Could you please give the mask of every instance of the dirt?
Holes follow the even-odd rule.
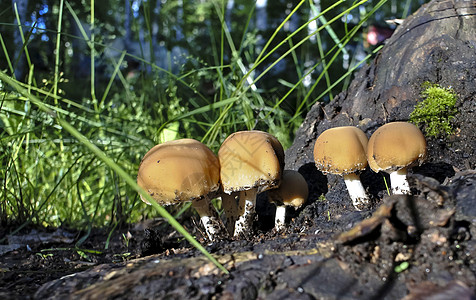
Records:
[[[132,299],[459,299],[476,299],[476,158],[475,154],[476,36],[468,33],[476,27],[476,6],[474,1],[432,1],[407,19],[396,31],[372,63],[362,68],[347,91],[339,94],[333,102],[325,105],[316,104],[309,113],[286,154],[286,168],[297,170],[306,178],[310,191],[308,203],[297,211],[290,208],[285,231],[278,233],[273,230],[274,207],[267,202],[265,192],[259,196],[253,233],[249,239],[228,239],[207,243],[197,217],[189,213],[178,220],[230,271],[227,275],[220,271],[161,219],[125,226],[114,231],[105,250],[109,230],[93,230],[78,250],[73,247],[86,233],[65,229],[28,228],[7,238],[0,246],[0,298],[5,299]],[[458,96],[458,113],[452,123],[456,130],[454,134],[428,138],[428,161],[409,172],[412,195],[387,195],[384,178],[388,181],[388,176],[367,170],[361,174],[362,181],[372,198],[371,204],[363,211],[354,210],[341,176],[323,174],[316,169],[312,157],[312,150],[316,137],[327,128],[346,125],[359,126],[369,137],[379,126],[392,121],[406,121],[418,100],[421,84],[426,81],[453,87]],[[8,235],[10,228],[4,228],[0,233],[0,239]]]
[[[438,294],[443,299],[469,299],[475,295],[476,281],[476,239],[476,210],[473,205],[476,188],[476,171],[465,171],[441,184],[434,178],[418,175],[411,177],[411,186],[420,192],[418,196],[395,195],[386,197],[372,209],[361,212],[354,211],[351,205],[335,205],[317,200],[295,214],[285,232],[278,234],[272,230],[262,229],[257,225],[269,218],[266,214],[258,216],[255,226],[255,237],[249,240],[224,240],[207,245],[202,234],[191,221],[198,218],[182,220],[188,229],[199,237],[208,250],[231,272],[227,275],[223,274],[186,242],[167,225],[160,220],[155,224],[139,224],[115,231],[106,250],[107,230],[93,231],[81,248],[85,253],[73,250],[75,242],[84,234],[63,229],[50,230],[30,229],[13,237],[26,239],[42,236],[43,242],[28,240],[28,244],[1,256],[2,284],[0,291],[1,299],[94,299],[98,298],[141,299],[286,299],[293,297],[300,299],[398,299],[421,292]],[[321,212],[327,209],[333,212],[331,216]],[[85,250],[96,250],[103,253],[89,253]]]

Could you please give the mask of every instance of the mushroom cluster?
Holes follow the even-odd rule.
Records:
[[[281,144],[275,137],[268,133],[256,130],[235,132],[226,138],[216,155],[206,146],[200,142],[192,139],[183,139],[167,142],[157,145],[148,151],[140,163],[137,179],[138,185],[145,189],[160,205],[169,205],[177,203],[191,201],[193,206],[199,215],[208,237],[212,241],[225,233],[223,224],[210,200],[214,197],[221,197],[226,220],[226,230],[229,235],[248,237],[255,215],[256,197],[258,193],[279,187],[282,181],[284,165],[284,150]],[[284,212],[280,206],[285,205],[301,205],[305,200],[290,199],[299,193],[294,190],[297,186],[287,187],[296,183],[295,176],[286,175],[283,189],[270,199],[278,204],[277,215],[278,227],[282,228],[284,221]],[[307,198],[307,185],[303,177],[298,185],[306,192],[301,197]]]
[[[282,145],[275,137],[268,133],[255,130],[249,131],[242,131],[234,133],[227,137],[221,146],[218,152],[218,156],[221,166],[220,171],[220,175],[223,192],[222,197],[223,206],[227,215],[227,228],[234,236],[247,235],[254,219],[257,194],[270,189],[279,187],[284,166],[284,151]]]
[[[317,139],[314,146],[314,156],[316,167],[325,174],[328,173],[342,175],[346,184],[352,203],[357,210],[365,208],[369,201],[365,188],[361,184],[358,172],[363,171],[368,165],[375,172],[383,171],[389,173],[390,177],[392,194],[410,194],[410,188],[406,177],[408,168],[420,164],[427,158],[427,146],[425,138],[421,131],[415,125],[405,122],[392,122],[382,126],[375,131],[369,140],[362,130],[352,126],[335,127],[324,131]]]
[[[225,139],[216,155],[205,145],[193,139],[183,139],[167,142],[157,145],[148,151],[140,163],[137,179],[138,185],[147,191],[159,204],[164,205],[190,201],[199,215],[208,237],[212,241],[225,233],[225,228],[210,200],[214,197],[220,197],[225,215],[227,233],[235,237],[248,236],[254,219],[257,194],[268,190],[268,200],[276,204],[275,231],[284,229],[286,206],[301,207],[306,201],[309,193],[307,182],[298,171],[284,170],[284,149],[276,137],[263,131],[252,130],[235,132]],[[427,154],[425,137],[415,125],[404,122],[394,122],[383,125],[368,139],[363,131],[353,126],[336,127],[324,131],[316,140],[313,153],[316,167],[325,174],[330,173],[342,176],[355,209],[360,210],[368,207],[369,197],[360,180],[360,174],[368,165],[375,172],[385,171],[390,174],[392,193],[410,194],[410,189],[406,177],[407,168],[423,162]]]

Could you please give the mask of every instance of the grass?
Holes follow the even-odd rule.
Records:
[[[208,33],[210,58],[206,59],[195,53],[187,54],[178,72],[156,64],[153,56],[148,60],[141,55],[114,48],[103,41],[98,29],[106,27],[94,14],[100,12],[90,0],[88,29],[76,9],[67,1],[61,0],[56,15],[56,28],[47,28],[43,32],[54,38],[53,74],[37,71],[30,58],[35,49],[30,49],[37,26],[16,28],[9,24],[11,29],[25,31],[22,49],[9,50],[1,33],[0,40],[8,68],[0,72],[0,157],[2,161],[0,201],[0,221],[3,226],[15,224],[16,231],[31,223],[47,226],[73,226],[86,232],[77,245],[84,241],[93,226],[105,227],[112,231],[120,226],[147,218],[162,216],[193,245],[214,260],[172,215],[183,207],[165,208],[155,204],[151,207],[142,204],[138,195],[148,196],[136,185],[135,178],[141,157],[156,143],[186,137],[201,140],[216,152],[222,141],[232,132],[248,129],[261,129],[276,135],[286,148],[291,145],[294,132],[311,106],[318,101],[330,100],[343,88],[359,65],[367,61],[371,54],[351,65],[336,78],[330,71],[337,67],[348,44],[358,38],[361,28],[387,1],[379,1],[352,27],[341,33],[334,30],[342,19],[369,1],[360,1],[349,4],[339,0],[321,13],[312,1],[300,1],[265,39],[263,46],[257,47],[258,34],[250,24],[256,10],[251,6],[240,28],[229,28],[226,21],[225,2],[212,1],[197,7],[196,11],[213,20],[204,26],[200,34]],[[90,71],[86,81],[76,82],[73,75],[73,62],[66,54],[65,42],[83,42],[89,55]],[[144,53],[156,45],[152,35],[151,9],[144,2],[145,25],[134,19],[135,32],[146,34],[141,49]],[[277,67],[286,61],[292,61],[295,81],[282,78],[271,89],[264,83]],[[311,8],[314,16],[292,32],[284,30],[288,21]],[[109,78],[102,78],[96,71],[99,57],[104,57],[105,49],[118,54],[107,59]],[[20,52],[28,59],[26,80],[16,78],[15,71]],[[313,47],[319,58],[310,66],[304,66],[302,48]],[[142,68],[130,75],[125,61],[138,63]],[[81,36],[75,36],[65,30],[69,26],[77,26]],[[322,37],[332,35],[331,43],[323,44]],[[308,32],[309,24],[316,24],[314,32]],[[303,84],[311,79],[312,85]],[[169,65],[174,64],[170,55]]]

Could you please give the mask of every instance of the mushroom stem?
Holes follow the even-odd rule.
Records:
[[[217,235],[220,231],[221,224],[216,211],[213,207],[211,202],[209,198],[206,197],[201,199],[192,201],[192,206],[196,211],[199,215],[208,237],[210,241],[213,241]]]
[[[411,193],[408,181],[407,180],[407,168],[402,168],[402,169],[394,171],[389,173],[390,177],[391,184],[392,194],[409,194]]]
[[[278,232],[284,229],[285,222],[286,206],[284,205],[277,205],[276,207],[275,224],[275,228],[277,232]]]
[[[360,180],[360,176],[354,172],[349,174],[343,175],[344,181],[345,183],[355,209],[359,211],[369,203],[369,199],[367,194]]]
[[[233,236],[236,219],[237,221],[238,209],[236,199],[237,194],[234,192],[230,194],[223,193],[221,194],[222,204],[223,209],[226,217],[226,228],[229,234]]]
[[[245,191],[240,191],[238,208],[239,216],[235,224],[234,237],[238,236],[242,234],[247,234],[246,232],[251,228],[255,211],[256,199],[257,194],[258,190],[257,188],[253,188]]]

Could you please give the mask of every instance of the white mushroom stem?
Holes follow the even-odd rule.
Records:
[[[409,185],[407,178],[407,170],[406,168],[402,168],[402,169],[394,171],[389,173],[390,177],[391,184],[392,194],[409,194],[411,193]]]
[[[369,203],[369,198],[360,180],[360,176],[355,173],[351,173],[343,176],[348,192],[352,200],[352,202],[356,210],[360,210],[359,211]]]
[[[258,188],[252,188],[252,189],[240,192],[238,208],[239,216],[235,224],[234,237],[244,234],[247,235],[252,225],[253,220],[255,212],[256,199]]]
[[[221,197],[222,201],[222,205],[226,218],[226,228],[229,234],[232,235],[234,234],[235,223],[237,219],[238,215],[238,209],[236,199],[235,199],[237,195],[236,193],[226,194],[227,193],[222,193]]]
[[[286,206],[284,205],[277,205],[276,207],[275,224],[275,228],[277,232],[278,232],[284,229],[285,221],[286,210]]]
[[[208,237],[210,241],[213,241],[220,230],[220,221],[217,215],[216,211],[213,207],[211,201],[207,197],[202,199],[192,201],[192,205],[199,215]]]

